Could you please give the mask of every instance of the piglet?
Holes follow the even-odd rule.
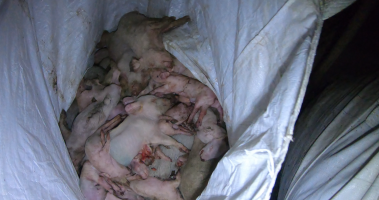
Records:
[[[119,78],[121,73],[117,66],[117,65],[114,61],[110,61],[110,68],[111,68],[109,72],[105,75],[103,82],[101,82],[101,84],[106,86],[112,84],[120,85]]]
[[[119,124],[122,120],[120,115],[117,116],[105,124],[99,129],[91,136],[87,140],[85,146],[85,152],[88,159],[96,169],[100,171],[104,176],[114,181],[122,183],[127,183],[127,179],[130,175],[130,170],[126,167],[116,162],[110,154],[110,138],[109,131],[114,127]]]
[[[192,200],[197,198],[202,192],[206,186],[211,175],[213,171],[217,164],[218,160],[216,159],[211,160],[203,162],[199,156],[199,152],[203,149],[204,145],[205,145],[199,138],[195,137],[191,150],[185,162],[182,161],[183,157],[178,157],[177,165],[181,165],[182,180],[179,188],[185,200]]]
[[[139,57],[138,63],[142,68],[157,67],[166,67],[171,66],[172,60],[171,55],[165,50],[162,38],[163,34],[164,33],[174,28],[182,25],[189,21],[189,17],[187,16],[176,20],[175,17],[149,18],[137,12],[131,12],[126,14],[120,19],[117,31],[111,36],[110,40],[117,41],[118,44],[125,44],[124,46],[130,47],[135,54],[138,59]],[[117,46],[114,44],[109,44],[110,48],[114,48],[111,46]]]
[[[176,162],[176,166],[178,167],[182,167],[187,162],[188,158],[188,155],[190,154],[185,154],[179,157],[178,158]]]
[[[100,173],[89,161],[85,161],[81,172],[79,185],[83,195],[84,195],[85,199],[98,200],[104,200],[108,191],[112,191],[111,186],[99,175]]]
[[[73,126],[72,131],[66,142],[67,147],[76,170],[78,170],[80,163],[84,156],[84,146],[87,139],[90,136],[105,122],[109,115],[111,111],[117,104],[119,100],[120,96],[120,87],[116,85],[110,85],[105,89],[106,93],[105,98],[98,102],[93,103],[77,116],[74,122]]]
[[[150,79],[150,75],[148,71],[148,70],[143,69],[139,69],[131,66],[132,55],[134,55],[132,53],[127,51],[122,56],[120,60],[118,61],[117,66],[120,69],[121,73],[121,78],[126,80],[125,88],[129,90],[130,92],[130,96],[137,96],[148,84]]]
[[[221,156],[226,153],[229,149],[227,138],[226,136],[225,138],[221,138],[215,139],[208,143],[200,152],[200,157],[202,161],[205,161],[220,157]]]
[[[167,180],[163,181],[158,179],[159,178],[151,177],[146,178],[148,179],[143,180],[139,180],[131,181],[130,184],[131,189],[141,196],[152,199],[167,200],[183,200],[177,188],[179,187],[181,177],[179,171],[176,175],[176,179],[174,180]]]
[[[119,102],[121,103],[118,103],[116,107],[113,108],[108,117],[107,120],[110,120],[119,115],[125,116],[126,114],[126,113],[123,103]]]
[[[128,166],[144,145],[158,145],[160,144],[168,146],[176,146],[180,151],[188,152],[188,149],[174,139],[167,135],[165,130],[160,130],[159,125],[159,117],[169,109],[172,105],[170,99],[159,98],[152,95],[148,95],[139,98],[135,101],[130,103],[125,106],[126,111],[129,116],[116,128],[111,131],[111,141],[110,152],[113,158],[119,163],[125,166]],[[125,99],[123,101],[128,104]]]
[[[171,118],[176,120],[175,124],[181,124],[185,122],[188,118],[193,109],[193,106],[188,106],[182,103],[179,103],[167,111],[164,115],[170,117],[166,119],[170,119]],[[160,117],[163,118],[165,117]]]
[[[87,70],[83,78],[87,80],[97,79],[100,81],[98,82],[103,82],[106,74],[107,74],[106,70],[103,68],[99,66],[94,66],[87,69]]]
[[[98,79],[94,79],[90,80],[83,80],[80,84],[79,88],[76,95],[76,99],[78,104],[79,110],[79,112],[81,112],[88,106],[93,102],[102,101],[108,92],[109,92],[110,88],[106,87],[102,84],[100,83]],[[112,77],[105,78],[108,80],[105,84],[119,85],[118,80],[120,74],[118,70],[116,69],[107,73],[111,73]]]
[[[100,83],[98,79],[86,80],[83,79],[80,83],[77,91],[76,98],[77,103],[79,112],[81,112],[90,105],[90,104],[99,100],[101,101],[104,97],[105,94],[104,89],[105,87],[101,84]],[[101,94],[103,95],[100,95],[100,99],[97,95]]]
[[[219,157],[225,153],[229,148],[227,144],[227,135],[225,130],[217,124],[217,117],[212,110],[208,108],[206,115],[204,116],[202,126],[198,127],[197,136],[203,143],[207,144],[200,152],[200,157],[203,161],[213,159]],[[198,120],[199,114],[196,114],[194,120]]]
[[[201,160],[205,161],[219,157],[225,153],[229,148],[227,144],[227,138],[226,131],[221,127],[217,123],[217,117],[213,111],[209,107],[205,116],[204,116],[202,124],[197,129],[197,133],[196,135],[203,143],[208,144],[199,152]],[[177,124],[185,125],[181,123],[186,120],[191,112],[191,107],[183,104],[179,104],[168,110],[165,114],[167,120],[168,119],[172,118],[178,121]],[[194,119],[197,120],[199,116],[199,113],[197,113]],[[178,164],[182,164],[182,162],[178,162]]]
[[[118,125],[122,120],[120,115],[103,125],[95,134],[88,138],[85,149],[87,157],[96,169],[98,170],[99,174],[108,185],[104,186],[107,191],[113,194],[119,198],[135,200],[143,200],[143,198],[138,195],[129,187],[128,182],[139,178],[130,174],[130,170],[124,166],[116,162],[111,156],[109,152],[110,147],[110,141],[109,130]]]
[[[105,200],[122,200],[111,193],[107,193],[106,198],[105,196]]]
[[[223,120],[223,110],[216,96],[210,88],[203,84],[199,81],[179,74],[170,74],[169,72],[159,69],[153,69],[151,74],[153,81],[159,83],[164,84],[150,92],[152,94],[160,94],[175,93],[181,96],[179,100],[186,103],[192,102],[196,103],[195,104],[194,108],[188,119],[189,124],[192,121],[196,113],[200,110],[200,113],[195,125],[198,127],[201,125],[203,118],[206,115],[208,107],[213,107],[217,109],[220,115],[220,119]]]

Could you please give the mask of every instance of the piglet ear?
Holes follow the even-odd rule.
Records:
[[[125,107],[125,110],[128,115],[132,115],[136,113],[140,110],[142,106],[141,106],[140,102],[134,102],[129,104],[128,103]]]
[[[131,103],[135,101],[135,98],[133,97],[125,97],[122,101],[124,105],[130,104]]]
[[[164,79],[165,79],[170,76],[170,72],[162,72],[160,75],[161,78]]]
[[[138,70],[140,67],[140,60],[138,60],[135,58],[133,58],[130,63],[130,71],[134,72]]]

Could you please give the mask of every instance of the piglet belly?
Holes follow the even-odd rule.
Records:
[[[118,135],[111,139],[110,149],[110,153],[113,158],[119,163],[125,166],[129,165],[133,159],[138,153],[143,146],[143,138],[140,137],[137,132],[132,129],[128,129],[123,132],[123,134]]]

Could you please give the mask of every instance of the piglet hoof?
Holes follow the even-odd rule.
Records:
[[[204,150],[201,150],[199,154],[200,154],[200,158],[202,162],[206,161],[202,158],[202,153],[203,155]]]
[[[176,163],[177,168],[178,167],[181,167],[185,164],[183,162],[178,160]]]
[[[199,119],[196,123],[196,126],[197,128],[201,126],[202,124],[202,123]]]
[[[170,179],[175,180],[176,179],[176,175],[175,171],[172,171],[169,177]]]
[[[189,151],[186,147],[182,146],[184,147],[179,148],[179,152],[180,151],[184,153],[189,153]]]

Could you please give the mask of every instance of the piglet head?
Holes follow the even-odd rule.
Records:
[[[85,90],[91,90],[94,88],[92,87],[97,87],[101,85],[98,79],[87,80],[83,79],[79,84],[78,93],[80,93],[84,91]]]

